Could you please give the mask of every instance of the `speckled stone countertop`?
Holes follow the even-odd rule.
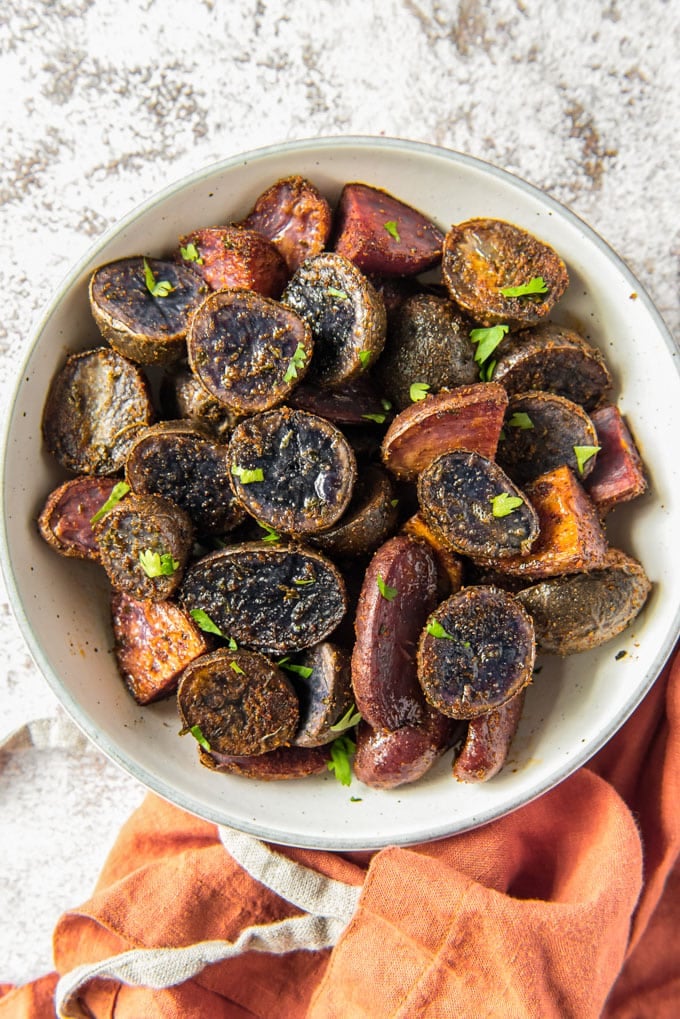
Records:
[[[0,133],[0,381],[2,405],[6,410],[37,314],[73,263],[107,227],[161,187],[224,156],[289,139],[350,134],[387,135],[427,141],[472,154],[517,173],[573,208],[622,255],[647,289],[676,336],[680,322],[678,287],[680,166],[676,155],[680,127],[680,9],[670,0],[450,0],[299,0],[4,0],[0,14],[0,77],[3,93]],[[0,981],[23,982],[51,968],[50,932],[61,911],[86,899],[121,822],[142,798],[144,790],[81,738],[72,749],[28,746],[21,739],[1,755]],[[61,708],[31,660],[0,584],[1,696],[0,739],[34,718],[59,718]],[[61,733],[76,732],[64,715]]]

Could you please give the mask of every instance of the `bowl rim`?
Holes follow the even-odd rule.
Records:
[[[296,139],[248,150],[207,164],[156,191],[104,231],[67,272],[29,328],[27,344],[5,410],[0,441],[0,482],[3,511],[0,515],[0,560],[11,609],[30,653],[55,696],[79,728],[109,758],[148,789],[188,811],[217,824],[226,824],[225,817],[191,795],[178,794],[173,787],[128,759],[116,744],[81,712],[76,700],[59,680],[34,633],[20,597],[11,562],[5,508],[7,496],[6,469],[10,431],[22,381],[35,350],[36,344],[62,300],[101,250],[134,221],[184,189],[247,162],[308,149],[375,148],[415,153],[450,160],[453,164],[479,170],[524,191],[581,229],[631,285],[673,356],[676,372],[680,376],[679,348],[646,289],[621,256],[579,215],[531,182],[481,158],[430,143],[394,137],[362,135],[339,135]],[[638,686],[627,704],[583,751],[577,751],[563,767],[552,773],[527,797],[526,792],[510,797],[501,812],[495,807],[479,812],[452,833],[447,823],[433,823],[427,832],[392,840],[390,844],[409,845],[432,841],[478,827],[508,814],[534,800],[565,780],[595,755],[627,721],[659,677],[680,635],[680,603],[665,638],[654,654],[647,682]],[[378,837],[341,838],[283,837],[281,831],[239,820],[239,829],[264,839],[282,844],[334,850],[378,849],[387,844]]]

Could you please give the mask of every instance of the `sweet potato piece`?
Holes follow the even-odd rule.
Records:
[[[288,273],[284,258],[268,238],[253,230],[234,225],[220,227],[200,228],[180,238],[180,253],[185,265],[190,265],[213,291],[228,289],[245,289],[259,293],[267,297],[278,298],[286,284]],[[181,253],[187,249],[199,257],[188,260]]]
[[[421,513],[416,513],[407,520],[402,529],[404,533],[427,543],[435,554],[438,567],[438,590],[441,601],[461,588],[463,577],[463,561],[460,556],[444,543],[442,539],[428,526]]]
[[[596,429],[598,443],[601,447],[593,470],[585,485],[587,491],[602,515],[618,504],[630,500],[645,492],[647,487],[642,461],[631,434],[617,407],[613,405],[606,405],[591,413],[591,419]]]
[[[485,565],[494,566],[499,572],[531,579],[535,579],[597,568],[603,564],[608,547],[597,509],[568,466],[561,466],[525,486],[524,492],[536,510],[539,520],[539,535],[530,553],[501,560],[486,561]]]
[[[416,275],[440,261],[444,236],[431,220],[410,206],[381,189],[353,181],[344,186],[336,213],[335,251],[354,262],[363,272],[399,275]]]
[[[453,763],[453,776],[459,781],[469,783],[487,781],[499,772],[503,766],[520,721],[524,703],[525,689],[521,691],[500,707],[469,721],[467,735],[463,746]]]
[[[494,458],[509,397],[502,387],[493,383],[478,383],[428,397],[404,410],[395,417],[384,438],[382,448],[383,463],[400,480],[412,480],[441,454],[460,449],[477,452],[490,459]]]
[[[187,613],[174,603],[167,601],[158,602],[138,601],[121,592],[114,592],[111,600],[112,622],[115,641],[114,650],[119,672],[137,703],[144,705],[175,693],[179,676],[189,663],[207,651],[209,646],[204,636]]]
[[[331,212],[328,203],[311,182],[298,175],[292,175],[276,182],[258,197],[253,208],[241,225],[265,236],[273,243],[286,262],[289,273],[293,274],[305,259],[321,252],[327,242],[331,227]]]

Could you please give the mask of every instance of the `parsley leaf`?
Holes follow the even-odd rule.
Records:
[[[374,422],[378,424],[382,424],[387,419],[385,414],[376,413],[376,414],[367,413],[362,415],[362,419],[365,419]]]
[[[521,297],[536,294],[547,293],[548,287],[541,275],[537,277],[533,277],[525,284],[500,288],[500,293],[506,297]]]
[[[469,335],[472,342],[478,345],[473,359],[480,365],[484,364],[505,336],[509,331],[509,326],[505,324],[501,324],[486,328],[476,328],[470,331]]]
[[[196,246],[192,241],[184,247],[180,246],[180,254],[183,259],[187,261],[202,265],[203,261]]]
[[[313,667],[304,666],[290,662],[287,656],[275,663],[281,668],[298,675],[307,680],[312,675],[313,671]]]
[[[281,540],[281,535],[267,525],[258,521],[258,526],[266,532],[261,541],[269,543],[274,543]]]
[[[524,412],[514,412],[507,421],[508,426],[518,428],[524,430],[533,429],[534,427],[533,423],[529,415]]]
[[[105,515],[130,491],[130,486],[124,482],[118,482],[113,488],[108,498],[91,518],[90,521],[91,526],[95,525]]]
[[[221,637],[225,636],[219,628],[205,611],[201,609],[190,609],[190,616],[202,631],[214,634]]]
[[[422,382],[415,382],[411,384],[409,391],[409,395],[412,402],[418,402],[425,399],[430,388],[429,384]]]
[[[361,714],[357,711],[356,707],[353,703],[345,714],[334,725],[330,726],[330,731],[335,732],[342,732],[349,728],[352,728],[360,722],[362,718]]]
[[[480,381],[487,382],[491,382],[497,363],[496,359],[488,362],[480,367]]]
[[[298,578],[293,578],[293,583],[298,586],[304,586],[314,584],[316,578],[312,577],[313,578],[304,578],[306,579]]]
[[[232,465],[231,470],[232,475],[237,476],[242,484],[246,484],[263,481],[264,477],[263,470],[260,468],[250,469],[244,468],[238,465]]]
[[[339,736],[330,746],[331,760],[327,762],[327,769],[334,772],[337,779],[345,786],[349,786],[351,782],[352,771],[350,758],[356,749],[356,745],[354,741],[347,736]]]
[[[348,296],[346,292],[340,289],[330,286],[326,288],[326,293],[330,296],[339,299],[343,300],[347,300]]]
[[[389,601],[393,600],[397,594],[398,590],[386,584],[381,575],[379,573],[376,581],[380,593],[382,597]]]
[[[244,675],[244,670],[240,667],[236,661],[232,660],[229,664],[231,669],[237,674]]]
[[[306,351],[302,344],[298,343],[295,351],[292,356],[284,377],[284,382],[289,382],[298,377],[298,372],[304,368],[307,357]]]
[[[195,739],[199,744],[202,747],[207,751],[211,751],[211,745],[205,737],[202,732],[200,725],[196,724],[189,729],[188,731]]]
[[[363,349],[359,351],[358,356],[361,364],[363,368],[367,367],[369,360],[371,356],[371,351]]]
[[[523,504],[524,500],[520,497],[514,496],[506,492],[504,492],[490,498],[492,505],[492,512],[494,517],[501,518],[508,515]]]
[[[426,629],[427,633],[436,638],[455,640],[454,636],[448,632],[438,620],[433,619],[428,622]]]
[[[179,561],[175,560],[170,553],[159,553],[151,549],[147,549],[139,552],[139,562],[146,575],[151,579],[160,576],[172,576],[180,566]]]
[[[391,220],[384,223],[385,230],[389,233],[392,238],[398,242],[400,241],[400,235],[398,229],[397,223],[395,220]]]
[[[601,446],[574,446],[573,448],[577,463],[578,472],[582,475],[586,463],[601,450]]]
[[[176,289],[169,281],[165,280],[157,281],[155,276],[146,258],[143,259],[146,286],[150,294],[154,297],[166,297]]]

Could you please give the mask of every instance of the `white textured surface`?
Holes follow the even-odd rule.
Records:
[[[537,184],[580,214],[618,250],[649,291],[676,336],[680,320],[677,292],[680,233],[677,214],[680,87],[677,72],[680,19],[675,3],[502,0],[355,0],[288,3],[283,0],[202,0],[4,0],[0,14],[0,78],[3,96],[0,136],[0,395],[5,408],[23,357],[32,321],[68,268],[104,229],[161,186],[215,160],[249,148],[291,138],[356,133],[393,135],[437,143],[487,159]],[[120,822],[141,799],[142,789],[88,746],[75,752],[20,750],[1,760],[0,980],[22,982],[50,968],[50,931],[61,910],[86,899]],[[0,627],[4,664],[0,678],[0,738],[26,720],[57,713],[56,701],[28,656],[0,584]]]

